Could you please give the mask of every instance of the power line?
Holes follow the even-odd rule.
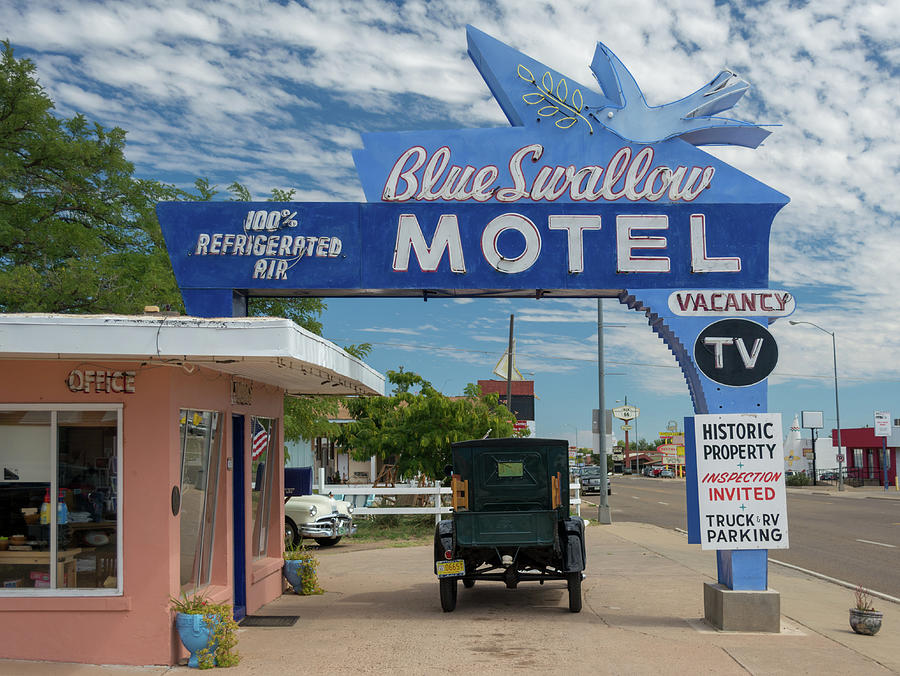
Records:
[[[450,352],[482,355],[492,357],[496,357],[497,351],[477,350],[466,348],[409,344],[389,342],[367,341],[372,345],[400,348],[419,351],[440,352]],[[597,359],[589,357],[559,356],[542,355],[527,352],[517,351],[517,356],[543,360],[552,360],[572,362],[597,363]],[[677,364],[660,364],[606,359],[607,364],[619,366],[629,366],[653,368],[680,369]],[[822,375],[776,372],[777,376],[807,379],[832,379],[830,374]],[[842,380],[865,382],[868,379],[842,376]],[[344,341],[347,339],[333,338],[332,341]]]

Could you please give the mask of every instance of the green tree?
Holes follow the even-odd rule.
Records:
[[[64,120],[53,115],[54,104],[34,77],[34,65],[28,59],[16,59],[9,41],[4,41],[0,55],[0,312],[134,312],[150,303],[180,306],[180,299],[155,215],[156,201],[176,198],[179,192],[175,187],[133,178],[133,167],[124,157],[125,133],[121,128],[106,129],[80,115]]]
[[[17,59],[9,42],[4,41],[0,58],[0,312],[135,313],[149,303],[184,309],[155,213],[156,203],[169,200],[213,200],[219,191],[205,179],[197,179],[193,193],[158,182],[134,178],[133,165],[124,158],[126,132],[118,127],[109,130],[79,114],[65,120],[54,115],[54,104],[34,76],[35,65],[28,59]],[[327,307],[320,298],[250,298],[248,313],[254,316],[282,316],[321,336],[321,315]],[[229,186],[230,199],[251,200],[250,192],[236,181]],[[274,189],[269,200],[293,200],[293,191]]]
[[[463,397],[451,398],[440,393],[426,380],[417,374],[401,370],[386,372],[394,390],[392,396],[372,398],[352,398],[346,402],[354,422],[342,425],[336,439],[355,459],[363,460],[373,455],[382,459],[395,458],[399,475],[407,477],[420,473],[437,480],[444,476],[443,469],[450,461],[450,443],[486,436],[499,437],[513,436],[515,417],[504,405],[499,404],[497,394],[482,395],[477,385],[468,384]]]
[[[193,193],[154,181],[134,178],[133,165],[124,158],[126,132],[118,127],[108,130],[80,115],[64,120],[54,115],[54,103],[34,77],[35,66],[29,59],[17,59],[9,42],[4,41],[0,58],[0,312],[136,313],[149,303],[184,310],[155,212],[157,202],[171,200],[214,200],[219,191],[205,179],[196,180]],[[317,335],[322,335],[321,315],[327,307],[321,298],[250,298],[248,313],[252,316],[284,316]],[[337,412],[338,402],[335,398],[315,397],[285,401],[287,439],[312,438],[326,428],[328,416]],[[250,191],[235,181],[228,188],[229,199],[251,201]],[[294,191],[273,189],[269,201],[292,201]],[[345,348],[356,357],[365,358],[372,346],[366,343]]]
[[[284,404],[284,424],[285,440],[295,442],[323,436],[333,436],[337,434],[339,427],[331,423],[330,419],[337,417],[342,403],[346,405],[347,399],[343,397],[327,396],[308,396],[304,397],[286,397]],[[363,343],[343,347],[349,354],[360,359],[365,359],[373,347],[369,343]]]

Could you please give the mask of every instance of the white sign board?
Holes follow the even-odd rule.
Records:
[[[702,549],[782,549],[789,548],[781,418],[780,413],[696,415],[695,422],[701,542]]]
[[[823,411],[801,411],[801,427],[809,429],[820,429],[824,427]]]
[[[639,408],[629,405],[618,407],[612,409],[612,414],[617,418],[623,420],[629,420],[637,418],[640,412]]]
[[[891,421],[890,412],[884,411],[874,411],[874,435],[877,437],[887,437],[891,436]]]

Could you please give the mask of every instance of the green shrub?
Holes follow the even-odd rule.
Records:
[[[204,624],[213,629],[212,644],[216,645],[215,650],[210,650],[208,646],[197,652],[200,669],[207,669],[215,667],[229,667],[237,665],[240,661],[240,655],[235,649],[237,642],[236,634],[238,626],[233,617],[233,609],[231,605],[226,603],[220,604],[211,603],[202,593],[196,593],[189,595],[184,592],[177,598],[170,598],[170,605],[173,610],[180,613],[204,615]]]
[[[809,476],[803,473],[796,473],[786,478],[786,485],[791,486],[806,486],[810,485],[811,481]]]
[[[301,588],[297,593],[301,595],[314,595],[324,593],[324,590],[319,586],[317,576],[317,569],[319,562],[312,552],[302,545],[300,546],[290,546],[284,552],[282,557],[286,560],[294,560],[303,562],[300,567]]]

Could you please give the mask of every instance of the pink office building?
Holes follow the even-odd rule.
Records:
[[[173,626],[169,598],[202,589],[212,601],[233,603],[237,614],[249,614],[280,595],[283,536],[283,401],[285,394],[382,394],[384,377],[329,342],[281,318],[204,319],[166,316],[93,316],[25,314],[0,316],[0,537],[0,616],[0,657],[111,664],[175,664],[185,655]]]

